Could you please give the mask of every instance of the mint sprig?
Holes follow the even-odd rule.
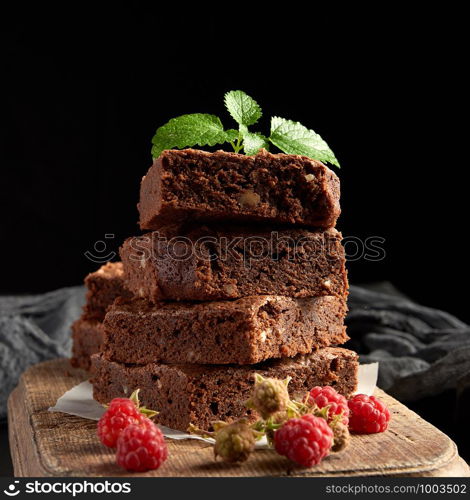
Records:
[[[246,131],[242,133],[243,139],[243,148],[246,155],[254,155],[259,152],[259,150],[263,148],[267,150],[269,149],[268,139],[261,134],[256,132],[254,133]]]
[[[177,148],[181,149],[187,147],[196,145],[203,146],[213,146],[217,144],[222,144],[230,140],[229,131],[224,131],[223,125],[218,117],[214,115],[197,113],[199,114],[187,114],[170,120],[164,125],[158,129],[152,140],[152,157],[158,157],[164,149],[168,149]]]
[[[152,157],[157,157],[166,149],[191,147],[196,145],[201,146],[213,146],[217,144],[230,143],[236,153],[243,151],[248,155],[255,155],[262,149],[269,149],[269,142],[285,153],[302,155],[338,166],[339,162],[328,145],[318,134],[299,123],[275,116],[271,120],[271,128],[269,138],[258,132],[249,131],[248,127],[258,122],[262,115],[262,110],[256,101],[241,90],[235,90],[225,94],[224,99],[225,105],[229,113],[238,125],[238,130],[232,129],[225,130],[221,121],[217,116],[203,113],[187,114],[170,120],[164,125],[158,128],[152,140]]]
[[[254,124],[262,117],[262,110],[255,100],[242,91],[237,90],[235,91],[231,91],[225,94],[224,99],[225,105],[232,118],[240,125],[249,126]]]
[[[320,161],[330,163],[339,167],[340,166],[338,161],[326,142],[317,134],[312,130],[308,129],[298,122],[293,121],[278,117],[271,118],[271,132],[268,140],[284,152],[288,154],[293,154],[302,155],[314,158]]]

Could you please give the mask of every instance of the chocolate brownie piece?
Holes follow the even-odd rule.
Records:
[[[75,367],[89,370],[91,362],[90,360],[90,356],[101,351],[103,346],[104,334],[104,328],[102,322],[94,320],[79,319],[72,324],[72,336],[73,342],[71,364]]]
[[[223,220],[242,221],[253,220],[281,224],[291,224],[323,228],[334,227],[340,212],[339,200],[340,194],[339,179],[332,171],[320,162],[303,156],[280,154],[271,154],[264,150],[254,156],[249,156],[221,151],[212,152],[190,149],[164,151],[154,162],[141,184],[139,208],[141,228],[154,230],[170,223],[188,220],[201,220],[206,221]]]
[[[324,346],[341,344],[348,340],[344,324],[347,309],[344,299],[330,296],[298,299],[280,296],[253,296],[230,301],[216,301],[201,303],[177,302],[164,302],[153,305],[142,299],[127,301],[117,300],[109,309],[104,322],[105,327],[104,354],[108,359],[124,363],[143,364],[151,362],[217,364],[254,364],[268,359],[305,353]]]
[[[111,305],[117,296],[130,297],[133,295],[124,287],[123,274],[123,267],[121,262],[108,262],[95,272],[88,274],[84,281],[87,288],[86,303],[83,309],[83,319],[103,321],[107,308]]]
[[[296,297],[307,297],[327,295],[346,297],[348,288],[344,249],[341,242],[342,236],[335,228],[322,231],[311,231],[304,229],[285,229],[273,231],[265,228],[237,227],[222,228],[213,226],[169,226],[145,235],[127,239],[119,251],[123,262],[126,285],[136,296],[144,297],[151,301],[167,300],[199,300],[204,301],[266,294]]]
[[[128,397],[135,389],[140,388],[140,399],[145,406],[159,411],[158,422],[173,429],[187,430],[190,423],[204,429],[209,429],[212,422],[219,420],[233,420],[243,416],[254,416],[252,412],[246,409],[245,404],[251,393],[255,371],[266,377],[282,378],[291,377],[289,388],[291,395],[300,398],[311,388],[318,385],[330,385],[348,398],[356,389],[358,363],[356,353],[345,349],[328,347],[309,354],[275,361],[271,360],[255,366],[171,365],[152,363],[144,366],[120,364],[108,360],[101,355],[93,355],[92,360],[92,380],[95,399],[101,403],[107,403],[116,397]]]

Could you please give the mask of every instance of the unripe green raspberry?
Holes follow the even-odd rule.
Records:
[[[263,378],[260,374],[255,374],[255,384],[252,397],[248,403],[252,407],[260,414],[263,419],[266,419],[278,412],[281,412],[286,410],[290,400],[287,386],[290,379],[281,380],[270,378]]]
[[[255,445],[255,436],[253,431],[248,424],[243,421],[239,421],[221,427],[216,431],[214,451],[216,459],[219,455],[225,461],[231,463],[243,462],[247,460],[254,449]]]
[[[350,435],[348,427],[341,421],[337,421],[331,426],[334,435],[334,439],[332,449],[333,452],[337,452],[341,451],[347,447],[350,441]]]

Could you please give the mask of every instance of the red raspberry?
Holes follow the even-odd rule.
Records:
[[[319,463],[324,457],[328,455],[333,443],[333,432],[324,418],[318,417],[311,414],[307,414],[299,418],[291,418],[280,428],[274,434],[274,447],[279,454],[285,456],[296,463],[306,467],[310,467]]]
[[[310,402],[314,402],[321,409],[329,405],[328,412],[328,422],[331,422],[334,416],[342,414],[343,418],[340,420],[348,427],[349,413],[348,402],[346,398],[340,394],[331,386],[317,386],[310,390]]]
[[[349,427],[352,432],[364,434],[383,432],[387,429],[391,416],[387,407],[379,400],[373,396],[368,396],[363,394],[359,394],[350,399],[348,403],[350,411]]]
[[[137,425],[131,424],[123,430],[117,441],[117,449],[116,458],[117,464],[129,471],[142,472],[159,468],[167,458],[168,454],[167,446],[163,436],[159,428],[152,422],[148,418],[144,425]]]
[[[120,434],[128,425],[135,424],[139,424],[148,419],[142,414],[131,399],[123,398],[116,398],[111,401],[106,411],[99,420],[97,430],[100,441],[106,446],[113,448],[116,446],[117,440]]]

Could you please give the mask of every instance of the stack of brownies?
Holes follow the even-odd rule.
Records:
[[[337,346],[348,340],[344,324],[348,286],[341,236],[334,228],[339,212],[339,181],[336,175],[321,163],[306,157],[262,152],[254,156],[186,149],[165,151],[154,163],[142,181],[139,208],[141,229],[153,231],[126,240],[120,251],[122,264],[112,264],[86,278],[90,296],[84,313],[92,307],[92,299],[107,310],[104,318],[97,318],[102,352],[92,355],[92,379],[95,399],[105,404],[115,397],[129,396],[138,387],[143,405],[159,411],[158,422],[174,429],[186,430],[190,423],[207,430],[215,420],[232,420],[251,413],[245,406],[256,374],[278,378],[292,377],[288,387],[294,397],[317,385],[331,385],[347,397],[354,391],[357,383],[357,354]],[[111,268],[116,277],[114,285],[97,284],[96,274],[105,275]],[[77,348],[75,358],[86,357],[87,353]]]

